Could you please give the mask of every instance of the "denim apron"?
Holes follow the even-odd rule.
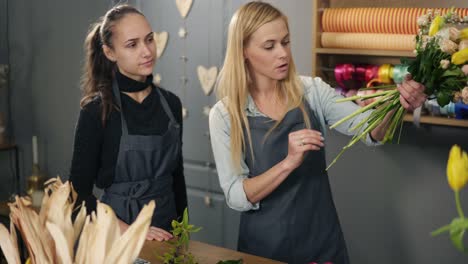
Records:
[[[275,190],[260,202],[260,209],[241,213],[238,247],[239,251],[261,256],[288,263],[320,263],[331,262],[335,264],[347,264],[349,260],[345,243],[332,196],[327,173],[324,148],[319,151],[311,151],[307,152],[301,165],[292,172]],[[288,112],[277,128],[264,139],[265,135],[274,124],[274,120],[264,116],[248,117],[254,153],[254,162],[249,151],[245,151],[245,158],[249,171],[250,178],[263,173],[284,159],[288,153],[288,134],[305,128],[302,112],[298,107]],[[304,103],[309,116],[312,128],[320,131],[319,122],[307,102]]]
[[[151,225],[157,227],[169,230],[171,226],[171,221],[177,218],[175,200],[173,188],[173,172],[176,167],[181,148],[180,133],[180,126],[175,119],[167,101],[157,87],[152,87],[158,92],[161,104],[170,121],[166,132],[161,135],[129,135],[127,125],[123,113],[120,93],[117,82],[113,81],[113,92],[120,110],[122,133],[113,184],[105,189],[101,200],[112,207],[118,217],[127,224],[131,224],[136,218],[143,206],[152,200],[156,201],[156,207],[152,219]]]

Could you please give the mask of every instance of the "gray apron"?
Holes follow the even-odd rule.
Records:
[[[269,195],[261,201],[259,210],[250,210],[241,214],[238,247],[239,251],[261,256],[288,263],[306,263],[313,262],[320,263],[331,262],[335,264],[349,263],[345,242],[332,197],[326,168],[325,155],[323,148],[319,151],[309,151],[305,156],[303,163],[297,168]],[[254,177],[263,173],[287,157],[289,133],[306,128],[301,110],[297,108],[288,112],[277,128],[264,140],[265,135],[274,124],[273,120],[267,117],[248,117],[255,158],[253,162],[250,151],[245,151],[245,159],[250,171],[248,177]],[[319,130],[319,122],[307,103],[305,103],[312,125],[312,129]]]
[[[120,109],[122,133],[113,184],[106,188],[101,200],[110,205],[120,219],[128,224],[133,222],[144,205],[152,200],[156,200],[156,208],[150,225],[169,230],[171,226],[171,221],[177,218],[176,207],[173,186],[173,178],[172,174],[177,165],[178,157],[181,151],[180,132],[180,126],[176,121],[166,100],[157,87],[152,87],[158,92],[161,104],[165,112],[170,119],[167,131],[161,135],[129,135],[127,125],[123,113],[120,93],[117,82],[113,81],[113,92]]]

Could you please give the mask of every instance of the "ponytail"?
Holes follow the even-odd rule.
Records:
[[[101,122],[104,127],[108,116],[115,106],[113,101],[112,90],[112,82],[116,65],[105,56],[102,45],[112,48],[112,28],[118,20],[122,19],[126,14],[134,13],[142,15],[140,11],[128,5],[118,5],[110,10],[96,23],[92,25],[85,40],[84,46],[85,50],[85,63],[83,69],[83,74],[81,80],[81,88],[83,92],[83,96],[80,102],[82,108],[92,101],[97,97],[101,98]]]

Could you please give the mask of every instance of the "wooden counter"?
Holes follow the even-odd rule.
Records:
[[[201,264],[215,264],[221,260],[237,260],[242,258],[244,264],[258,264],[283,263],[276,261],[252,255],[243,253],[228,249],[219,247],[196,241],[190,241],[189,250],[194,256],[197,262]],[[154,241],[146,241],[144,246],[140,254],[140,258],[150,261],[152,263],[150,264],[163,263],[157,256],[161,255],[169,249],[168,245],[166,243]]]

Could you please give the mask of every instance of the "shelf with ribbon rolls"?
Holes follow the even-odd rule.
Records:
[[[312,76],[320,77],[345,96],[352,94],[358,88],[398,83],[394,78],[401,79],[404,73],[401,68],[403,59],[415,57],[415,37],[418,31],[418,18],[427,13],[429,9],[436,10],[442,14],[447,13],[452,6],[457,6],[456,13],[461,17],[468,16],[468,6],[465,1],[455,0],[442,3],[434,0],[397,1],[372,0],[347,1],[343,0],[320,0],[312,2],[316,14],[313,18],[312,25],[313,44],[312,51]],[[424,124],[459,127],[468,127],[468,122],[466,114],[455,114],[456,109],[454,105],[438,109],[429,101],[420,113],[405,115],[404,121],[418,124]]]

